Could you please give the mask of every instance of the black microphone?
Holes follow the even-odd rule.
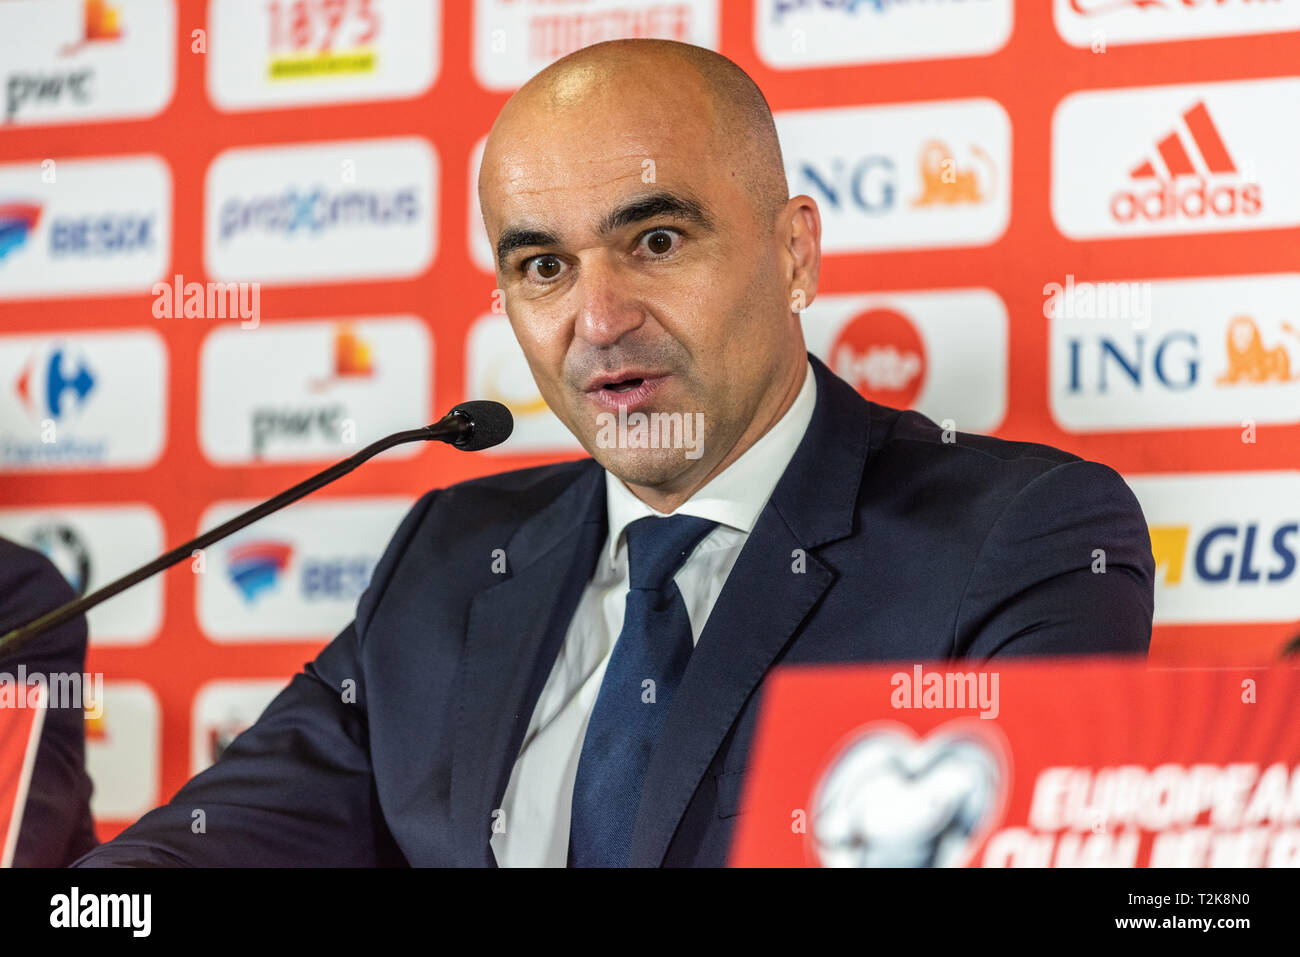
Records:
[[[417,429],[395,433],[373,443],[346,459],[189,541],[94,592],[59,607],[29,623],[12,630],[0,637],[0,655],[12,652],[38,634],[79,615],[137,583],[191,556],[194,551],[208,546],[346,474],[374,456],[397,445],[417,441],[443,441],[462,451],[479,451],[499,444],[509,437],[513,428],[513,417],[505,405],[492,401],[468,401],[459,405],[436,423]]]

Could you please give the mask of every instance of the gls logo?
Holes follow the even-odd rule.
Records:
[[[1125,476],[1147,519],[1156,566],[1155,617],[1156,623],[1268,621],[1293,621],[1300,616],[1300,471]]]
[[[1160,235],[1300,226],[1300,182],[1294,174],[1294,157],[1300,153],[1300,125],[1283,120],[1294,115],[1300,96],[1300,78],[1286,78],[1087,92],[1068,95],[1058,106],[1053,116],[1051,188],[1053,218],[1059,230],[1070,239]]]

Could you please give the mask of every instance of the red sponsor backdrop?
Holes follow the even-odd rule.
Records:
[[[984,247],[828,255],[822,265],[821,294],[986,287],[999,293],[1009,312],[1008,403],[998,436],[1051,444],[1110,465],[1124,474],[1295,469],[1300,458],[1300,425],[1260,425],[1256,443],[1244,446],[1238,426],[1078,435],[1061,431],[1049,411],[1049,327],[1043,313],[1044,285],[1071,274],[1100,280],[1287,272],[1297,267],[1296,229],[1081,242],[1067,239],[1054,227],[1049,203],[1052,116],[1060,100],[1072,91],[1286,76],[1295,71],[1300,45],[1294,33],[1113,46],[1101,54],[1064,43],[1045,0],[1016,3],[1012,36],[997,53],[981,57],[789,70],[772,70],[756,55],[753,2],[723,0],[718,49],[751,73],[776,111],[976,97],[995,99],[1012,119],[1010,224],[1000,239]],[[472,67],[475,38],[471,3],[445,2],[438,32],[441,65],[432,87],[413,99],[223,114],[212,106],[205,81],[205,55],[191,52],[193,31],[207,27],[207,3],[185,0],[177,6],[175,95],[163,111],[150,119],[12,128],[0,133],[0,152],[7,163],[152,152],[166,157],[173,183],[173,238],[168,275],[203,282],[204,177],[215,155],[232,147],[419,135],[434,143],[439,159],[437,253],[431,266],[413,279],[322,285],[275,285],[261,289],[261,312],[266,319],[402,314],[424,316],[435,339],[432,408],[442,411],[466,396],[465,337],[471,321],[491,310],[495,281],[472,263],[466,240],[469,154],[509,95],[480,87]],[[201,319],[154,319],[149,295],[5,301],[1,307],[6,334],[151,326],[166,340],[169,365],[165,450],[150,469],[3,475],[4,504],[30,506],[148,501],[160,514],[169,545],[195,534],[202,511],[216,500],[267,497],[316,470],[312,465],[216,466],[201,455],[197,435],[200,344],[215,323]],[[301,667],[318,646],[301,642],[214,644],[197,628],[193,577],[183,565],[166,574],[162,625],[154,641],[137,647],[97,647],[90,652],[89,670],[147,683],[161,702],[160,798],[170,795],[190,774],[191,711],[196,688],[215,679],[282,679]],[[555,455],[492,459],[429,446],[411,460],[377,460],[317,496],[407,495],[493,471],[553,461]],[[1296,627],[1294,623],[1157,626],[1151,654],[1162,662],[1258,661],[1272,659]],[[1149,151],[1162,128],[1154,120],[1151,141],[1131,143],[1135,163]],[[110,836],[126,822],[104,821],[100,832]]]

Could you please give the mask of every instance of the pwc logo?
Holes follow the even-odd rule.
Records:
[[[0,94],[3,98],[0,131],[20,125],[80,123],[152,116],[161,111],[171,98],[175,85],[176,11],[172,0],[47,0],[41,3],[0,3]]]
[[[1300,186],[1292,172],[1292,159],[1300,150],[1300,127],[1277,118],[1292,115],[1300,92],[1300,78],[1289,78],[1078,93],[1064,98],[1053,116],[1051,207],[1056,225],[1068,238],[1079,239],[1199,233],[1286,227],[1300,224]]]
[[[1051,411],[1060,428],[1076,433],[1148,429],[1226,427],[1240,430],[1245,422],[1274,425],[1300,423],[1300,325],[1294,321],[1294,304],[1300,297],[1300,274],[1270,274],[1148,281],[1069,282],[1043,307],[1051,322]]]
[[[1002,300],[987,288],[819,296],[801,316],[808,349],[870,401],[894,408],[915,409],[938,423],[951,420],[956,429],[989,433],[1000,427],[1006,408],[1008,314]]]
[[[1146,514],[1156,566],[1155,623],[1293,621],[1300,616],[1300,471],[1212,473],[1125,477]]]
[[[1262,203],[1260,184],[1243,181],[1203,101],[1199,102],[1181,115],[1188,138],[1186,143],[1179,129],[1168,132],[1155,143],[1155,157],[1144,158],[1130,173],[1131,188],[1118,190],[1111,198],[1110,213],[1117,222],[1130,222],[1137,218],[1155,220],[1178,217],[1189,219],[1259,215]]]
[[[408,427],[412,418],[423,421],[430,413],[432,344],[426,323],[415,315],[337,321],[275,321],[262,324],[255,337],[230,324],[216,328],[205,338],[200,357],[199,443],[207,459],[222,465],[338,459],[387,434]],[[391,450],[395,458],[418,455],[418,446],[410,445]]]

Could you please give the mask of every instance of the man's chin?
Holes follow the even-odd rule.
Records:
[[[691,469],[699,464],[699,460],[686,457],[688,450],[670,448],[653,449],[597,448],[592,449],[593,457],[608,471],[627,484],[669,491],[684,478]]]

